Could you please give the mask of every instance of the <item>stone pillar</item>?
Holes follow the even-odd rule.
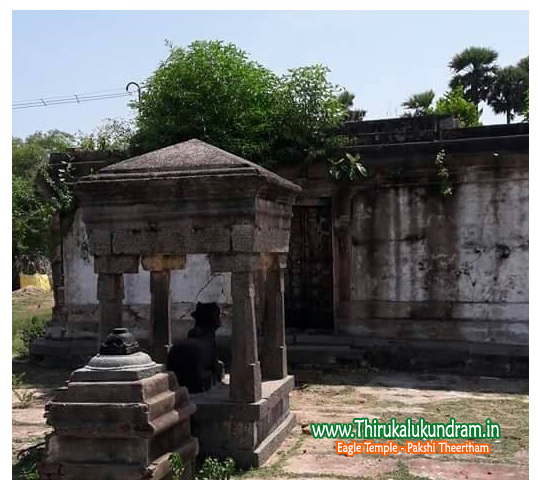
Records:
[[[260,364],[258,360],[253,276],[251,271],[233,271],[231,279],[233,310],[233,320],[230,380],[230,397],[235,402],[247,403],[256,402],[261,399],[261,381]]]
[[[122,316],[123,306],[122,301],[124,297],[123,273],[98,273],[97,296],[100,306],[100,324],[99,329],[100,335],[100,339],[104,340],[113,329],[122,327]]]
[[[284,259],[280,260],[279,255],[274,255],[272,259],[271,264],[267,271],[265,290],[266,308],[264,332],[265,330],[265,339],[263,355],[262,371],[264,379],[281,379],[287,377],[287,354],[285,336],[284,281],[284,276],[283,269],[285,265]]]
[[[94,261],[94,270],[98,275],[97,294],[97,298],[100,304],[100,339],[103,341],[114,328],[120,328],[122,325],[122,317],[124,292],[123,277],[124,273],[138,273],[139,256],[134,256],[116,255],[114,256],[95,256]]]
[[[168,348],[171,344],[171,311],[170,288],[170,271],[165,270],[161,271],[151,271],[150,276],[151,308],[151,327],[153,340],[152,351],[152,357],[159,363],[166,364],[168,352]]]
[[[183,256],[174,256],[163,254],[165,255],[155,255],[142,257],[142,265],[144,269],[150,271],[151,312],[151,331],[153,342],[151,355],[156,362],[166,365],[168,352],[172,342],[171,335],[171,302],[170,287],[171,269],[184,269],[186,258]]]

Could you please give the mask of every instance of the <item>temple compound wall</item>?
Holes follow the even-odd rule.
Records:
[[[279,167],[276,172],[303,187],[294,212],[305,210],[321,219],[330,205],[332,255],[323,274],[331,270],[333,287],[332,341],[320,339],[299,329],[288,333],[298,353],[314,344],[338,347],[334,354],[343,357],[366,357],[370,362],[409,367],[453,365],[463,370],[490,370],[482,359],[502,368],[491,368],[497,372],[524,372],[528,366],[528,254],[529,238],[528,215],[528,124],[486,126],[474,128],[454,128],[450,120],[433,122],[421,121],[428,129],[402,124],[397,120],[350,123],[348,153],[359,154],[369,176],[352,181],[333,181],[321,165],[312,165],[300,176],[294,168]],[[316,230],[307,226],[306,246],[312,245]],[[294,252],[294,227],[292,223],[290,254]],[[298,262],[316,265],[305,256]],[[314,313],[317,306],[312,306],[307,315]]]
[[[528,123],[461,128],[451,119],[426,117],[349,123],[344,127],[345,147],[341,150],[359,158],[369,175],[353,180],[337,180],[329,175],[327,161],[301,166],[277,166],[275,173],[303,187],[294,207],[285,288],[288,350],[291,362],[318,364],[329,360],[353,359],[392,366],[419,367],[423,364],[467,367],[489,357],[506,372],[522,371],[520,362],[528,361],[528,174],[529,170]],[[63,285],[56,302],[63,321],[46,332],[52,337],[89,338],[97,333],[98,311],[93,260],[88,254],[85,228],[79,211],[62,240]],[[229,336],[231,293],[229,274],[211,278],[208,260],[204,254],[189,255],[184,270],[172,271],[172,337],[181,337],[192,325],[190,314],[197,302],[218,302],[223,310],[223,327],[217,334]],[[149,325],[149,273],[141,269],[138,274],[125,274],[124,321],[143,345]]]

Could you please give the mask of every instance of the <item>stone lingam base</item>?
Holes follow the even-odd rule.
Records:
[[[196,404],[196,412],[193,416],[193,433],[200,441],[200,452],[202,457],[233,458],[238,468],[246,469],[260,467],[281,444],[294,426],[294,416],[289,410],[289,395],[294,385],[294,376],[288,376],[283,379],[262,382],[262,398],[258,402],[248,403],[238,403],[231,400],[229,394],[229,385],[225,382],[206,392],[190,395],[190,400]]]
[[[194,475],[195,461],[198,451],[198,440],[191,436],[190,420],[197,407],[189,401],[187,389],[179,386],[175,374],[168,372],[162,372],[163,366],[157,364],[146,354],[135,349],[120,355],[98,354],[91,359],[86,366],[73,372],[67,386],[58,390],[53,401],[46,405],[47,424],[54,426],[54,431],[46,437],[46,455],[39,467],[41,479],[163,479],[171,477],[169,457],[172,452],[180,453],[185,467],[183,477],[187,479]]]

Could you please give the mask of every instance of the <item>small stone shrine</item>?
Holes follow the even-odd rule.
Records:
[[[288,400],[294,381],[287,373],[284,315],[283,274],[288,249],[292,208],[300,187],[253,163],[198,140],[193,139],[105,167],[97,174],[85,177],[74,184],[74,190],[83,212],[98,280],[101,337],[122,324],[123,274],[139,271],[140,266],[150,272],[152,359],[166,365],[168,350],[171,344],[170,307],[170,271],[184,268],[187,254],[207,254],[213,273],[231,273],[232,314],[231,360],[229,382],[190,397],[198,407],[193,419],[193,433],[199,438],[201,456],[233,457],[239,467],[258,467],[275,450],[292,427],[293,417],[289,410]],[[264,296],[263,342],[258,350],[256,305],[256,289]],[[255,288],[255,275],[263,274],[262,287]]]
[[[178,385],[176,377],[172,372],[162,372],[162,366],[155,363],[148,354],[141,352],[132,335],[122,328],[116,328],[101,345],[100,350],[84,367],[73,372],[67,385],[57,391],[54,401],[48,403],[46,407],[47,423],[53,426],[55,430],[46,437],[46,457],[39,467],[41,479],[161,479],[169,477],[171,470],[169,460],[172,451],[181,455],[185,468],[184,478],[193,475],[198,446],[198,440],[191,436],[190,419],[196,408],[189,400],[187,389]]]

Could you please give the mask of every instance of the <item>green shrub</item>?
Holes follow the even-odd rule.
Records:
[[[200,470],[194,479],[199,480],[229,480],[234,473],[236,468],[234,460],[228,457],[222,462],[215,458],[208,457],[204,461]],[[181,457],[178,453],[172,453],[169,458],[173,481],[182,479],[185,467]]]
[[[172,480],[181,480],[184,472],[184,465],[181,457],[178,453],[174,452],[169,457],[170,465],[172,472]]]
[[[235,470],[235,462],[229,457],[222,462],[216,459],[209,457],[205,459],[205,460],[196,478],[199,480],[229,480]]]
[[[46,317],[38,316],[34,316],[22,323],[18,329],[15,329],[12,337],[13,341],[13,346],[12,348],[15,355],[24,356],[28,356],[30,351],[30,344],[36,339],[44,336],[45,330],[45,325],[48,319]]]
[[[34,398],[34,394],[31,390],[27,390],[24,384],[24,374],[18,374],[12,373],[12,391],[20,402],[20,407],[25,408],[29,407]]]

